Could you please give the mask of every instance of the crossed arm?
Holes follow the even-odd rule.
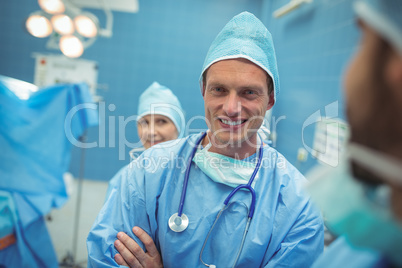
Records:
[[[280,247],[268,261],[264,267],[292,267],[296,265],[307,266],[312,264],[317,257],[321,254],[323,245],[323,227],[321,217],[311,217],[313,211],[309,210],[307,214],[312,222],[306,222],[306,219],[299,219],[292,228],[283,240]],[[118,252],[114,257],[115,261],[120,265],[131,267],[158,268],[163,266],[162,259],[152,239],[145,231],[138,227],[134,227],[132,230],[135,236],[137,236],[146,248],[146,252],[129,236],[123,232],[117,233],[117,240],[113,243]],[[317,228],[310,228],[314,226]]]
[[[145,231],[138,227],[134,227],[132,230],[135,235],[141,240],[145,247],[147,252],[144,251],[133,239],[123,232],[119,232],[117,235],[117,239],[114,243],[114,245],[119,252],[119,253],[114,256],[115,261],[120,265],[131,267],[158,268],[163,267],[162,260],[160,255],[152,239]]]

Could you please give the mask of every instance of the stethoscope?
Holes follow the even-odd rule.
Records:
[[[248,214],[248,219],[245,230],[243,234],[242,242],[235,261],[233,267],[235,267],[243,247],[245,241],[245,237],[248,231],[250,223],[254,213],[256,196],[255,191],[251,186],[257,173],[258,173],[261,163],[263,155],[263,147],[262,141],[258,151],[259,157],[256,166],[248,183],[239,185],[234,189],[230,193],[224,202],[224,206],[222,208],[219,212],[205,240],[200,253],[200,261],[206,266],[211,268],[215,268],[217,266],[210,264],[206,264],[202,259],[202,254],[208,239],[219,218],[223,212],[227,207],[231,199],[235,193],[241,189],[245,189],[250,191],[252,198],[250,208]],[[198,140],[197,140],[187,164],[181,197],[178,212],[172,215],[169,219],[168,224],[170,229],[175,232],[181,232],[185,230],[188,226],[189,222],[188,218],[183,212],[184,201],[185,201],[187,187],[192,160],[202,140],[203,140],[207,133],[205,131]]]

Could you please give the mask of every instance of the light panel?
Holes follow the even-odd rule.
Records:
[[[64,14],[58,14],[60,15],[55,15],[51,18],[51,22],[56,32],[62,35],[70,35],[74,33],[74,25],[72,19],[68,16]]]
[[[41,8],[46,12],[50,14],[59,14],[65,12],[65,7],[64,3],[60,0],[38,0],[38,3]]]
[[[71,58],[75,58],[80,57],[83,53],[84,49],[83,44],[80,39],[77,36],[71,35],[67,36],[62,36],[59,43],[60,49],[64,55]]]
[[[99,24],[95,16],[90,16],[91,14],[86,13],[88,14],[81,14],[75,17],[74,19],[74,23],[78,33],[85,37],[90,38],[97,36],[98,32]]]
[[[45,16],[38,14],[34,14],[30,16],[29,17],[26,22],[26,27],[29,33],[34,36],[39,38],[43,38],[49,36],[52,32],[52,27],[50,22]]]

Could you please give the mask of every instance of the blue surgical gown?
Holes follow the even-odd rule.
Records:
[[[365,249],[360,249],[353,247],[348,243],[344,237],[338,237],[335,241],[331,243],[325,251],[323,255],[319,257],[312,267],[313,268],[337,268],[341,267],[354,268],[382,268],[391,267],[388,261],[378,252],[373,250]]]
[[[0,196],[8,196],[6,204],[13,204],[13,213],[14,217],[12,227],[6,229],[16,236],[16,243],[0,251],[0,266],[13,267],[58,267],[57,256],[52,244],[51,238],[47,230],[44,215],[48,214],[53,208],[59,208],[68,200],[63,174],[68,170],[72,145],[71,141],[78,139],[88,127],[98,125],[98,114],[94,106],[88,86],[84,84],[67,84],[50,86],[36,91],[27,99],[21,99],[15,95],[14,90],[20,90],[20,82],[0,75]],[[92,109],[83,109],[78,107],[90,104]],[[79,108],[76,112],[70,113],[74,108]],[[5,234],[0,230],[1,236]]]
[[[193,149],[194,144],[200,134],[154,146],[146,151],[126,168],[124,172],[120,172],[121,182],[111,192],[93,225],[87,239],[88,259],[88,267],[119,267],[113,258],[117,252],[113,244],[119,231],[123,231],[132,237],[144,248],[143,244],[132,234],[132,227],[138,226],[144,229],[153,239],[160,253],[165,267],[204,267],[198,258],[205,239],[225,199],[234,188],[213,181],[207,176],[192,162],[183,211],[189,218],[189,224],[186,230],[180,233],[172,232],[168,226],[169,217],[178,211],[186,167]],[[302,189],[302,185],[305,181],[304,177],[274,149],[265,144],[259,176],[254,188],[256,192],[256,205],[254,214],[237,267],[309,267],[323,251],[323,223],[319,210],[314,207]],[[202,261],[221,267],[231,267],[238,251],[247,219],[247,208],[252,197],[248,191],[239,191],[232,198],[232,204],[220,218],[205,247]]]

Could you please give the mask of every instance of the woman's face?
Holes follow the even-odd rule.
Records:
[[[173,122],[167,117],[162,115],[155,114],[151,114],[143,117],[139,120],[137,126],[138,134],[143,145],[145,149],[147,149],[156,144],[167,141],[175,139],[178,137],[178,132]]]

